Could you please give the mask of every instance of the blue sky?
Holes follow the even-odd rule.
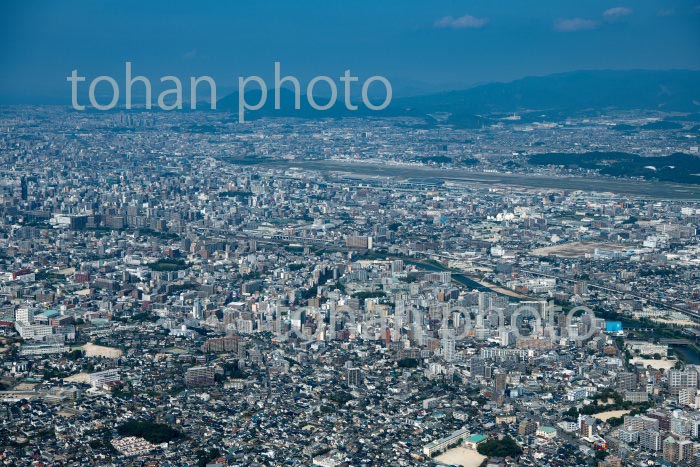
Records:
[[[274,61],[281,61],[283,72],[295,75],[304,81],[321,74],[338,77],[348,68],[362,79],[375,74],[387,76],[398,91],[458,88],[481,82],[510,80],[525,76],[581,69],[668,69],[673,68],[700,69],[700,0],[598,0],[368,1],[196,1],[25,1],[0,2],[0,34],[3,46],[0,58],[0,102],[15,102],[46,99],[67,99],[71,88],[65,79],[75,67],[89,79],[105,73],[123,81],[125,60],[133,62],[134,71],[154,79],[170,74],[179,76],[212,75],[221,88],[236,86],[238,76],[259,75],[271,79]]]

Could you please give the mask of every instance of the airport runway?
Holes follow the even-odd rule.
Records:
[[[311,161],[285,161],[265,162],[262,166],[284,167],[333,172],[344,172],[357,175],[384,176],[407,179],[421,178],[426,179],[430,178],[489,186],[494,188],[519,187],[530,189],[544,189],[610,193],[627,197],[647,199],[700,201],[700,185],[695,185],[620,179],[572,177],[552,177],[540,175],[488,173],[476,172],[460,169],[446,169],[427,167],[322,160]]]

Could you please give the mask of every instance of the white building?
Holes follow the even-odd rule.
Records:
[[[26,307],[21,307],[16,310],[15,315],[15,322],[29,325],[33,323],[34,310]]]
[[[445,450],[448,446],[461,443],[469,437],[469,433],[466,427],[453,432],[447,436],[434,441],[424,446],[423,451],[426,456],[431,456],[435,453]]]
[[[23,339],[28,340],[42,341],[46,340],[48,336],[53,336],[53,326],[47,325],[32,325],[17,321],[15,324],[15,329],[20,335]]]
[[[106,383],[120,381],[120,377],[118,369],[111,369],[107,370],[90,374],[89,377],[90,384],[94,387],[100,387]]]

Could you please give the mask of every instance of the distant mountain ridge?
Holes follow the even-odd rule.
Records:
[[[335,107],[325,111],[319,111],[310,107],[305,96],[301,96],[301,110],[294,110],[294,94],[288,89],[281,90],[281,110],[274,110],[274,90],[269,91],[266,105],[258,111],[246,112],[247,118],[273,117],[330,118],[353,116],[361,117],[370,116],[384,117],[403,116],[426,117],[430,120],[469,127],[479,127],[492,122],[491,118],[511,114],[520,114],[525,121],[529,119],[541,119],[543,112],[548,120],[560,120],[582,112],[593,112],[608,109],[633,110],[637,109],[694,112],[700,112],[700,71],[688,70],[669,70],[665,71],[645,70],[592,70],[570,72],[524,78],[509,82],[484,84],[463,90],[443,92],[419,96],[394,99],[386,110],[375,112],[361,107],[356,111],[348,111],[343,104],[343,98],[339,95]],[[221,110],[238,112],[238,94],[234,93],[219,100],[216,106]],[[247,102],[258,102],[261,90],[252,90],[246,93]],[[317,102],[322,105],[328,101],[318,97]]]

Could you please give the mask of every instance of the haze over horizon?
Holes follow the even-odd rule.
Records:
[[[455,2],[357,2],[351,6],[312,1],[304,8],[284,2],[245,2],[227,5],[207,3],[193,10],[184,2],[153,2],[143,5],[133,1],[89,3],[75,0],[58,4],[42,1],[2,5],[0,29],[6,47],[0,59],[0,103],[66,102],[71,88],[65,80],[73,68],[89,78],[104,74],[123,79],[125,61],[133,61],[135,72],[156,80],[163,75],[188,76],[210,75],[215,78],[223,96],[234,89],[238,76],[259,75],[270,79],[275,61],[281,61],[284,72],[306,80],[317,75],[340,76],[346,68],[362,78],[383,74],[391,80],[397,96],[423,94],[442,90],[463,89],[476,84],[585,69],[700,69],[700,3],[688,0],[625,2],[597,0],[580,4],[545,1],[530,6],[509,0],[495,5],[485,1]]]

